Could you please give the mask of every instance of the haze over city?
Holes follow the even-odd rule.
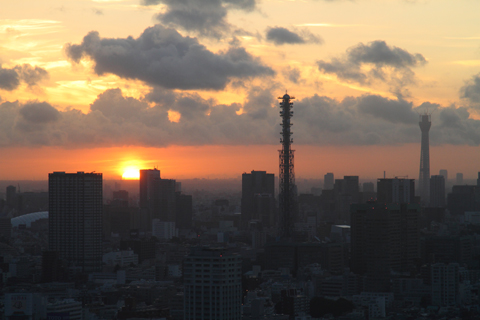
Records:
[[[278,100],[286,91],[296,97],[293,133],[297,177],[320,178],[327,172],[373,179],[384,175],[418,177],[420,131],[418,127],[418,113],[433,112],[430,136],[432,173],[442,169],[464,173],[465,178],[474,179],[478,170],[480,134],[478,111],[480,104],[480,58],[478,24],[479,3],[474,1],[404,1],[400,0],[318,1],[241,0],[181,1],[154,0],[26,1],[3,1],[0,13],[0,135],[1,161],[0,180],[46,180],[48,171],[101,171],[106,179],[118,179],[128,170],[158,167],[166,178],[237,178],[243,173],[256,169],[278,172],[279,131]]]

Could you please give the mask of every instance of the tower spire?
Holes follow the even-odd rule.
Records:
[[[291,137],[292,133],[290,129],[292,125],[290,120],[293,115],[293,111],[290,110],[294,107],[292,102],[289,102],[295,98],[286,94],[282,97],[278,98],[282,100],[280,103],[282,123],[281,122],[282,129],[280,142],[282,145],[282,150],[279,150],[279,193],[280,223],[280,234],[282,238],[287,239],[291,238],[293,233],[293,226],[295,218],[296,206],[295,187],[294,164],[294,150],[291,149],[291,145],[294,141]]]
[[[431,125],[431,114],[427,113],[420,115],[420,120],[419,125],[422,133],[421,140],[421,153],[420,160],[419,183],[419,189],[421,200],[423,204],[429,204],[429,190],[430,170],[429,147],[429,132]]]

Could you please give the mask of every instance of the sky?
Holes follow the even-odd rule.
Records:
[[[296,176],[300,178],[321,178],[326,172],[334,172],[336,177],[356,175],[366,179],[401,176],[418,179],[420,155],[419,114],[432,113],[432,127],[430,131],[431,174],[447,168],[450,177],[461,171],[465,178],[475,178],[480,168],[480,26],[478,22],[479,1],[466,0],[88,0],[0,0],[0,180],[47,179],[47,173],[55,171],[101,171],[107,179],[118,179],[128,170],[157,167],[165,178],[234,178],[252,170],[264,170],[277,174],[280,127],[278,100],[286,91],[294,98],[293,132]]]

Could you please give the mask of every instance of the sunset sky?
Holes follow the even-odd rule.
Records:
[[[280,125],[278,98],[286,92],[294,96],[293,134],[297,177],[320,178],[327,172],[334,172],[336,177],[351,175],[374,179],[383,176],[407,176],[418,179],[420,144],[419,113],[433,113],[430,134],[432,175],[448,168],[450,178],[460,171],[467,178],[474,178],[480,169],[480,1],[465,0],[103,0],[0,0],[0,180],[29,179],[47,179],[47,173],[55,171],[101,171],[107,179],[117,179],[127,170],[157,166],[165,178],[232,178],[253,170],[265,170],[277,174]]]

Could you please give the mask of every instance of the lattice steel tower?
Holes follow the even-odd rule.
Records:
[[[419,125],[422,133],[421,144],[420,170],[419,177],[419,191],[422,203],[427,204],[429,203],[430,164],[429,153],[429,132],[431,125],[431,114],[426,113],[420,116],[420,120]]]
[[[285,239],[288,239],[292,237],[293,229],[293,225],[295,221],[296,204],[294,166],[294,150],[291,150],[291,145],[294,141],[291,137],[292,133],[290,129],[292,125],[291,121],[293,104],[290,100],[296,99],[294,97],[290,97],[287,93],[282,97],[277,98],[283,100],[280,103],[282,123],[281,122],[282,129],[280,142],[282,145],[282,150],[279,150],[279,196],[280,218],[280,236]]]

